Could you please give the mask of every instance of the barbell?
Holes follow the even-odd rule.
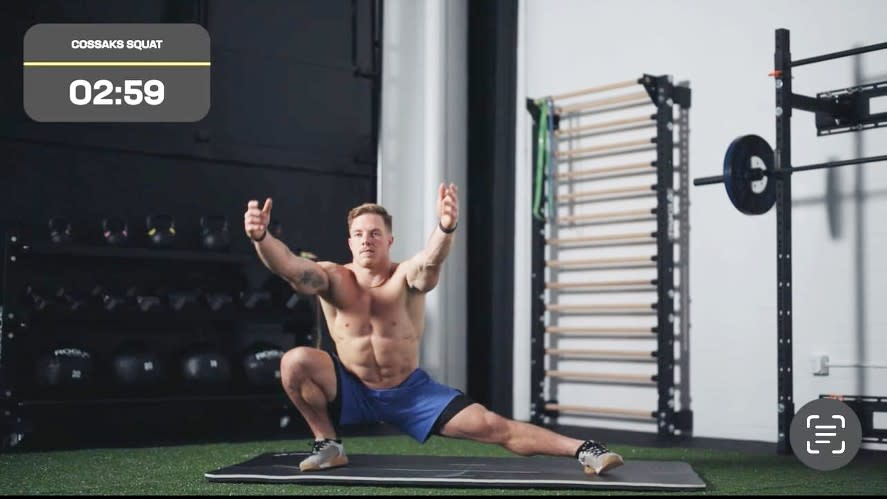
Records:
[[[775,153],[766,140],[756,135],[745,135],[737,138],[730,144],[725,155],[722,175],[694,179],[694,186],[724,183],[726,191],[732,203],[740,212],[751,215],[764,214],[775,204],[776,198],[775,178],[789,174],[803,171],[882,161],[887,161],[887,155],[828,162],[787,168],[775,169]]]

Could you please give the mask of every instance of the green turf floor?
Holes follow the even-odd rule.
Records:
[[[506,494],[502,489],[477,489],[303,485],[209,483],[204,477],[205,472],[238,463],[266,452],[309,451],[308,440],[277,440],[249,443],[230,443],[130,449],[102,449],[44,452],[14,452],[0,455],[0,495],[44,494],[133,495],[137,494],[222,495],[303,495],[386,494],[399,495]],[[673,448],[669,449],[643,448],[610,444],[611,448],[628,459],[687,461],[707,484],[707,491],[692,494],[740,494],[887,495],[887,458],[860,456],[845,468],[830,472],[820,472],[808,468],[791,456],[763,455],[709,450]],[[512,456],[500,447],[434,436],[423,446],[406,437],[352,437],[345,441],[350,454],[420,454],[450,456]],[[563,495],[626,494],[633,492],[598,490],[562,490],[508,489],[507,494]],[[577,476],[582,476],[577,462]]]

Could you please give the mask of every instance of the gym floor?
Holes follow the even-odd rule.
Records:
[[[347,486],[209,483],[204,477],[205,472],[240,462],[265,452],[309,451],[308,437],[301,439],[154,447],[16,452],[0,455],[0,495],[43,495],[76,494],[109,495],[161,494],[238,495],[503,495],[587,495],[589,490],[479,489]],[[794,457],[776,455],[772,445],[736,443],[733,450],[725,450],[726,443],[694,439],[685,447],[656,446],[655,439],[647,437],[645,446],[608,440],[609,446],[629,460],[651,460],[682,461],[690,464],[707,485],[706,494],[724,495],[733,494],[887,495],[887,458],[881,453],[861,451],[850,465],[832,472],[820,472],[805,466]],[[511,456],[508,452],[496,446],[434,436],[422,446],[406,436],[345,437],[346,449],[351,454],[391,454],[457,456]],[[597,493],[634,495],[638,492],[602,490]],[[582,472],[577,462],[576,473]]]

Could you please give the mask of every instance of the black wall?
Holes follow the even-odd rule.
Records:
[[[353,60],[366,71],[372,54],[370,2],[366,0],[238,1],[166,0],[118,1],[106,0],[7,2],[0,4],[0,90],[0,229],[22,228],[37,235],[27,242],[37,244],[48,239],[47,220],[62,215],[73,224],[75,242],[101,245],[100,219],[114,214],[127,219],[138,246],[144,238],[146,214],[163,213],[175,216],[180,250],[199,250],[199,218],[210,213],[227,216],[233,233],[232,253],[242,253],[250,262],[255,286],[271,276],[261,265],[243,231],[242,218],[248,200],[274,198],[273,220],[283,223],[282,240],[293,249],[307,249],[325,260],[348,261],[345,218],[350,207],[376,198],[375,82],[355,76]],[[202,24],[211,36],[211,107],[206,117],[197,123],[34,123],[23,111],[23,34],[36,23],[121,23],[189,22]],[[191,331],[189,319],[167,324],[156,314],[149,324],[128,323],[120,330],[168,343],[171,353],[190,335],[212,337],[221,343],[264,326],[251,320],[269,320],[268,316],[256,313],[242,320],[204,321],[207,330]],[[125,421],[160,421],[146,415],[144,406],[121,404],[104,406],[68,404],[64,408],[83,412],[61,417],[43,400],[42,421],[29,429],[75,427],[70,436],[85,432],[83,424],[91,422],[108,431],[95,417],[100,414],[114,422]],[[167,422],[193,422],[184,432],[185,438],[193,438],[196,430],[216,429],[227,438],[259,429],[245,413],[240,420],[220,419],[229,409],[190,398],[191,411],[175,410],[155,413]],[[57,277],[90,287],[95,276],[78,261],[59,258],[38,275],[47,285]],[[120,338],[111,329],[123,316],[89,322],[104,331],[89,339],[94,348]],[[13,352],[28,353],[40,343],[24,338],[22,326],[14,341],[0,344],[6,362]],[[228,272],[231,266],[180,262],[183,271],[207,277]],[[67,329],[56,319],[52,323],[54,337],[82,341],[78,331],[89,329],[84,322]],[[133,259],[133,274],[152,274],[151,268],[172,268],[165,263],[143,264]],[[6,372],[0,371],[1,386],[27,386]],[[23,409],[19,392],[8,401],[0,397],[0,406]],[[170,427],[139,430],[154,441]],[[234,399],[234,406],[249,410],[253,399]],[[178,393],[167,387],[152,393],[160,397]],[[39,324],[35,318],[27,327],[36,334]],[[5,332],[21,327],[8,321]],[[9,305],[14,299],[3,295],[2,304]],[[356,41],[352,31],[353,19],[357,27]],[[25,365],[16,375],[30,371]]]
[[[469,129],[468,150],[469,192],[484,194],[472,196],[469,225],[468,354],[468,394],[495,412],[508,416],[512,413],[513,318],[514,212],[515,119],[518,3],[513,0],[476,0],[469,3]]]
[[[284,224],[284,241],[335,261],[348,258],[344,217],[351,206],[375,198],[375,146],[372,142],[372,82],[352,75],[351,1],[212,1],[155,0],[132,2],[91,0],[5,3],[0,9],[0,66],[6,76],[0,82],[0,222],[45,224],[49,215],[68,214],[81,234],[96,233],[100,217],[115,213],[130,218],[137,226],[148,212],[165,212],[176,216],[183,237],[191,236],[201,213],[219,213],[229,217],[238,236],[243,234],[240,221],[248,199],[275,198],[273,216]],[[212,50],[211,105],[208,115],[200,122],[177,124],[88,124],[53,124],[32,122],[22,108],[22,65],[23,35],[30,26],[45,22],[201,22],[210,33]],[[368,2],[358,2],[358,62],[369,59]],[[250,251],[246,239],[237,236],[235,251]]]

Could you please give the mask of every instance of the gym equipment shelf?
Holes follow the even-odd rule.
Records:
[[[228,421],[229,413],[269,416],[265,429],[280,429],[278,418],[299,419],[279,385],[279,374],[272,375],[280,353],[300,344],[314,344],[317,321],[316,304],[296,294],[288,285],[265,270],[255,255],[199,250],[75,243],[54,244],[33,235],[41,233],[29,227],[10,227],[3,234],[2,297],[0,317],[0,447],[17,445],[29,434],[39,441],[58,431],[76,435],[80,427],[108,417],[112,423],[137,425],[152,416],[139,414],[114,420],[114,413],[126,414],[137,408],[178,425],[170,411],[200,420],[206,408],[227,403],[226,409],[208,413],[205,417]],[[261,363],[249,357],[262,349],[275,349],[276,356],[264,356]],[[218,358],[218,369],[211,365]]]
[[[218,263],[243,264],[255,262],[256,258],[252,255],[228,253],[216,253],[208,251],[193,251],[172,249],[129,247],[104,247],[81,245],[60,245],[38,244],[32,245],[22,244],[20,248],[20,255],[39,255],[57,257],[90,257],[106,259],[161,260],[194,263]]]
[[[222,403],[231,402],[262,402],[266,401],[286,403],[288,400],[285,394],[281,393],[247,394],[212,395],[178,396],[138,397],[103,398],[67,400],[55,399],[32,400],[22,401],[20,405],[24,407],[50,407],[62,405],[95,406],[104,406],[124,404],[131,405],[152,405],[170,403],[207,403],[218,402]]]

